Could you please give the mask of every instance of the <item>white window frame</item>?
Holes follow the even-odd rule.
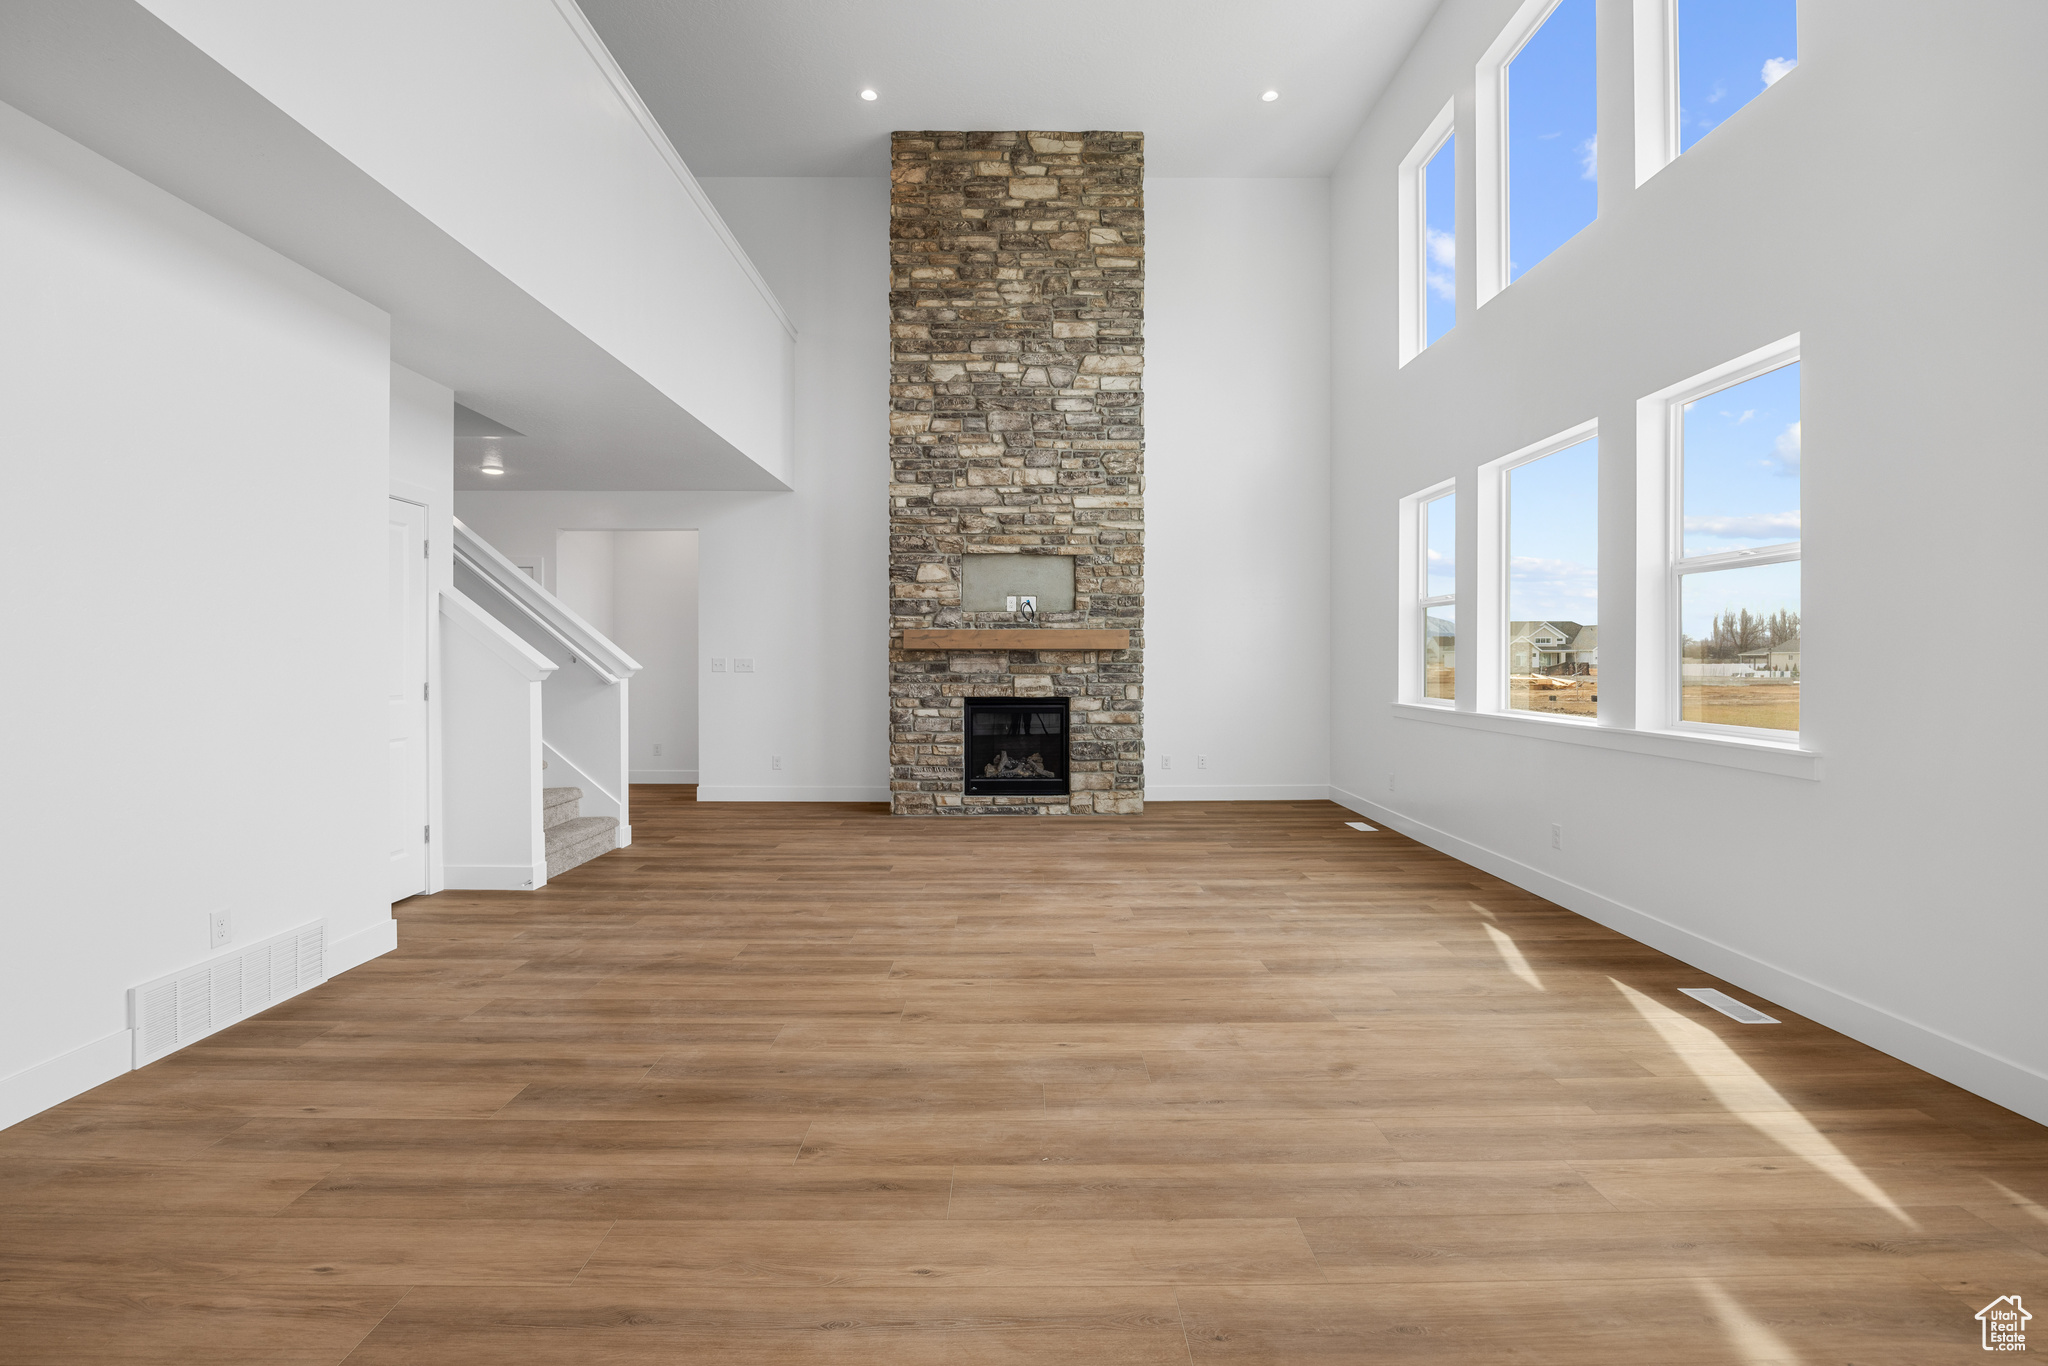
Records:
[[[1593,728],[1598,718],[1543,715],[1512,709],[1508,704],[1511,513],[1510,477],[1511,471],[1599,436],[1598,419],[1591,419],[1481,466],[1478,481],[1479,516],[1477,629],[1470,634],[1481,647],[1473,661],[1474,676],[1483,680],[1472,689],[1477,710],[1533,724]]]
[[[1638,188],[1678,157],[1679,117],[1677,59],[1677,0],[1633,0],[1634,117],[1635,131],[1635,183]]]
[[[1795,333],[1637,401],[1637,521],[1636,706],[1638,730],[1711,737],[1802,752],[1801,733],[1682,720],[1681,598],[1684,577],[1696,573],[1801,560],[1801,541],[1688,557],[1683,554],[1683,422],[1685,405],[1802,359],[1800,336]]]
[[[1508,69],[1512,62],[1563,0],[1525,0],[1476,65],[1473,126],[1475,239],[1473,266],[1477,307],[1482,307],[1510,284],[1509,261]]]
[[[1426,664],[1423,640],[1429,607],[1456,604],[1457,594],[1427,595],[1428,508],[1436,499],[1457,494],[1457,481],[1453,477],[1400,499],[1398,544],[1400,564],[1397,580],[1401,604],[1397,658],[1399,673],[1397,701],[1440,709],[1455,709],[1455,700],[1426,698],[1424,674]],[[1459,631],[1461,643],[1465,628],[1460,622]]]
[[[1417,143],[1399,165],[1397,193],[1400,272],[1399,342],[1400,366],[1404,366],[1428,347],[1428,239],[1426,178],[1427,166],[1455,133],[1455,99],[1446,102]]]

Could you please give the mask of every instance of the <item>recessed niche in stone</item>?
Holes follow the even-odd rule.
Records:
[[[1008,599],[1016,596],[1035,595],[1038,613],[1071,612],[1075,607],[1075,578],[1073,557],[1066,555],[1039,555],[968,553],[961,557],[962,610],[969,613],[1010,611]]]

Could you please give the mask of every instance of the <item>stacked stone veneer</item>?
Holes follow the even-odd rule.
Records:
[[[902,132],[893,136],[891,327],[891,790],[896,814],[1135,814],[1143,808],[1143,520],[1142,336],[1144,247],[1142,134],[1119,132]],[[1072,556],[1077,590],[1072,613],[1041,613],[1041,626],[1128,629],[1127,651],[909,651],[901,648],[904,628],[1019,627],[1014,614],[962,612],[960,562],[968,554]],[[964,699],[971,696],[1062,696],[1070,698],[1072,793],[1067,797],[965,796],[962,776]]]

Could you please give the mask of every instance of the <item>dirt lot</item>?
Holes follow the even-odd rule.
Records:
[[[1537,713],[1592,717],[1597,714],[1598,677],[1594,676],[1536,678],[1526,675],[1510,675],[1508,707]]]
[[[1799,681],[1783,679],[1748,681],[1730,679],[1704,683],[1688,682],[1681,689],[1682,720],[1793,731],[1799,728]]]

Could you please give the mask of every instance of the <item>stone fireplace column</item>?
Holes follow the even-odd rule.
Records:
[[[890,750],[892,807],[896,814],[1136,814],[1143,802],[1143,138],[1130,132],[899,132],[893,136],[891,274]],[[1057,797],[967,796],[964,790],[962,716],[966,697],[1064,696],[1070,708],[1070,794]],[[1011,629],[1032,625],[1021,613],[963,607],[962,558],[974,555],[1066,557],[1072,568],[1073,608],[1038,612],[1040,628],[1128,630],[1128,649],[1002,648],[905,649],[909,629]]]

